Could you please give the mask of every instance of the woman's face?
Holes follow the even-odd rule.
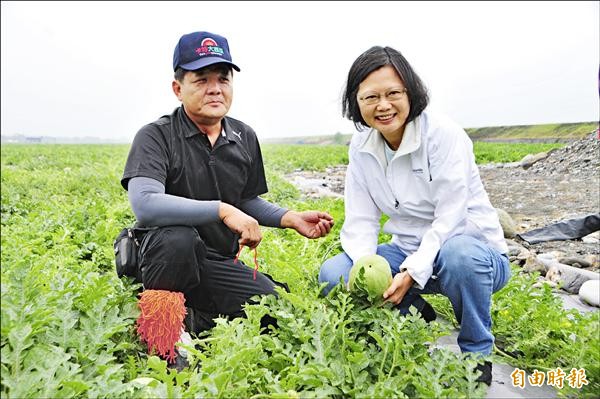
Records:
[[[360,84],[357,95],[357,99],[362,117],[369,126],[379,131],[393,148],[397,149],[401,141],[405,126],[410,110],[410,105],[404,84],[397,72],[391,65],[386,65],[369,74]]]

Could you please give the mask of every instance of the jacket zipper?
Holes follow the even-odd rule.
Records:
[[[362,151],[363,152],[370,155],[371,156],[375,159],[381,170],[383,170],[385,176],[385,171],[381,162],[374,154],[367,150]],[[394,207],[397,211],[399,208],[399,202],[395,197],[392,187],[390,185],[390,190],[394,198],[395,204],[394,202]]]
[[[395,204],[394,203],[394,207],[397,211],[399,208],[399,202],[395,196],[395,194],[393,188],[391,184],[389,184],[391,193],[394,198]],[[388,163],[388,167],[389,169],[391,174],[393,174],[393,170],[391,164],[392,160]],[[392,178],[391,180],[393,181],[393,176],[391,176]],[[387,182],[387,178],[386,176],[386,180]]]

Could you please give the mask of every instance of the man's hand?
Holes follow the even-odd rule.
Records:
[[[305,237],[310,239],[314,239],[322,237],[328,234],[334,224],[333,218],[327,212],[311,211],[298,212],[294,211],[287,211],[281,219],[281,226],[284,228],[293,228],[300,234]]]
[[[409,275],[407,271],[404,271],[395,275],[391,284],[389,288],[384,292],[383,296],[386,302],[390,302],[396,305],[398,305],[412,286],[414,282],[413,278]]]
[[[221,202],[219,209],[219,217],[228,228],[234,232],[239,234],[240,238],[238,241],[240,246],[244,245],[253,249],[258,246],[263,237],[257,220],[253,218],[231,205]]]

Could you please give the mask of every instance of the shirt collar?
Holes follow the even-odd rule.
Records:
[[[178,119],[183,132],[184,137],[189,138],[193,136],[201,133],[197,127],[191,120],[186,113],[182,104],[178,109]]]
[[[237,143],[242,144],[242,138],[243,132],[235,130],[232,127],[228,117],[224,117],[222,121],[222,129],[221,136],[227,139],[228,141]]]
[[[189,138],[194,136],[198,134],[203,134],[188,116],[185,111],[183,104],[179,109],[179,118],[181,125],[183,129],[183,133],[185,138]],[[234,131],[231,127],[227,117],[224,117],[221,121],[221,126],[222,128],[220,136],[225,139],[231,142],[232,141],[239,143],[241,143],[241,132]]]

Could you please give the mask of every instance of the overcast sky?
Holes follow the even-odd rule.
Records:
[[[431,98],[430,107],[445,113],[465,127],[595,121],[599,116],[599,2],[211,2],[1,2],[1,133],[66,137],[94,136],[107,139],[131,140],[140,127],[180,105],[171,90],[173,49],[182,34],[205,29],[227,37],[234,61],[243,71],[234,75],[234,102],[229,114],[253,127],[260,138],[355,132],[353,124],[341,117],[340,96],[352,61],[372,45],[390,46],[402,52],[427,85]]]

